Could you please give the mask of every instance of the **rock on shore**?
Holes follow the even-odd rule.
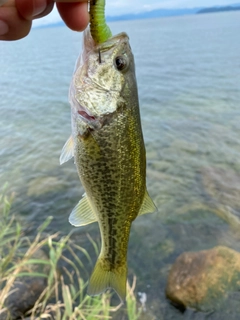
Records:
[[[188,307],[203,311],[217,310],[226,295],[230,292],[236,291],[240,289],[240,254],[234,250],[223,246],[219,246],[212,249],[195,252],[186,252],[180,255],[175,262],[170,271],[166,291],[166,295],[173,303],[186,308]]]

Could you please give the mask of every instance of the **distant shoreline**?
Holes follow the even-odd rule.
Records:
[[[169,17],[174,16],[192,15],[194,14],[215,13],[229,11],[235,11],[240,10],[240,4],[234,4],[236,5],[222,6],[206,8],[202,8],[180,9],[159,9],[147,12],[140,13],[136,14],[130,14],[118,16],[110,17],[112,16],[105,17],[108,22],[114,21],[135,20],[151,18]]]
[[[215,13],[221,12],[234,11],[238,11],[240,10],[240,6],[226,6],[224,7],[217,7],[205,8],[200,10],[195,14]]]
[[[135,20],[139,20],[166,17],[174,17],[179,16],[190,15],[210,13],[214,13],[234,11],[240,11],[240,3],[238,4],[234,4],[226,6],[221,6],[205,8],[204,7],[200,8],[180,9],[157,9],[152,11],[139,13],[135,14],[128,14],[116,16],[107,16],[106,18],[107,22],[124,21]],[[35,26],[34,28],[39,28],[56,27],[65,25],[62,20],[58,22],[54,23]]]

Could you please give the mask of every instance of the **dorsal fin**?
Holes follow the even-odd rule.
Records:
[[[94,222],[97,221],[96,215],[94,213],[91,206],[87,196],[88,195],[84,194],[83,197],[75,207],[71,213],[69,217],[69,222],[74,226],[83,226]]]

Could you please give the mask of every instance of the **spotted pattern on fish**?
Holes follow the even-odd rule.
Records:
[[[77,62],[77,66],[70,89],[70,98],[72,109],[72,136],[74,148],[73,153],[79,176],[86,193],[86,200],[83,207],[90,216],[89,219],[85,212],[82,218],[78,216],[78,210],[73,210],[71,221],[76,225],[85,225],[97,220],[99,225],[102,242],[101,252],[89,282],[88,293],[92,295],[98,294],[110,287],[114,288],[121,299],[125,300],[126,290],[127,264],[127,250],[131,224],[143,207],[143,213],[150,212],[156,209],[146,190],[146,163],[145,150],[140,119],[138,96],[133,55],[130,48],[128,36],[124,33],[118,35],[97,46],[92,39],[89,30],[86,30],[84,40],[84,48],[81,59]],[[72,153],[66,151],[67,158]],[[101,51],[101,62],[98,56]]]

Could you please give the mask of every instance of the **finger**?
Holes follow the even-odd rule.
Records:
[[[79,2],[77,3],[82,2],[88,2],[88,0],[54,0],[55,2],[70,3],[74,3],[74,2],[76,3]]]
[[[14,1],[15,0],[12,0],[2,6],[0,12],[0,40],[17,40],[22,38],[26,36],[29,32],[31,28],[31,21],[26,21],[19,13],[15,6]]]
[[[27,20],[32,20],[38,18],[40,18],[48,14],[52,11],[54,4],[53,0],[30,0],[32,1],[26,0],[15,0],[17,10],[18,10],[22,17],[26,19]]]
[[[59,12],[63,20],[70,29],[77,31],[83,31],[87,26],[89,22],[88,4],[85,0],[85,2],[77,3],[69,3],[65,2],[64,4],[61,0],[61,3],[57,2],[56,4]]]
[[[26,36],[29,32],[31,28],[32,23],[32,19],[40,18],[48,14],[52,9],[54,4],[54,0],[8,0],[5,4],[1,2],[0,19],[0,40],[17,40],[22,38]],[[88,7],[87,0],[55,0],[62,3],[57,3],[58,9],[60,14],[68,27],[72,29],[77,31],[81,31],[86,28],[89,21]]]

